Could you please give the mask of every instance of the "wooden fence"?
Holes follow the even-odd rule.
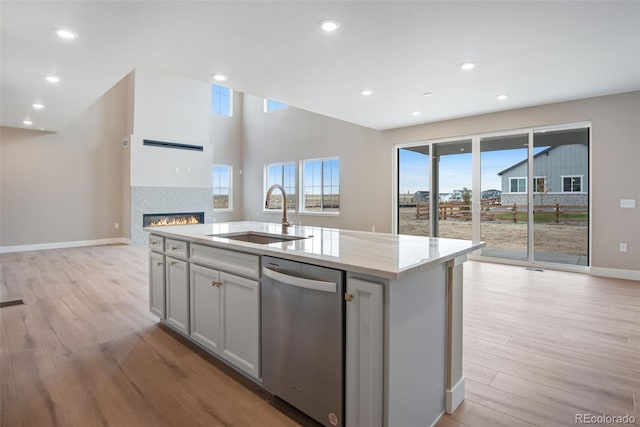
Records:
[[[588,219],[588,206],[582,206],[564,205],[557,204],[553,205],[534,205],[534,220],[541,222],[552,222],[556,223],[565,222],[586,222]],[[481,218],[483,221],[502,220],[511,220],[515,223],[524,221],[525,223],[528,210],[528,205],[519,205],[505,206],[495,205],[494,199],[483,199],[481,203]],[[471,220],[472,216],[471,203],[456,202],[438,203],[438,218],[442,220],[453,219]],[[416,219],[428,219],[430,214],[430,203],[416,203]]]

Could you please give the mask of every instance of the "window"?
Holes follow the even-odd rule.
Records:
[[[546,183],[546,178],[544,177],[535,177],[533,178],[534,186],[534,192],[537,193],[543,193],[547,190]]]
[[[213,84],[211,86],[211,112],[219,115],[231,117],[232,115],[232,90],[228,88]]]
[[[232,167],[227,165],[213,165],[212,171],[213,181],[213,206],[214,210],[225,211],[232,211]]]
[[[265,98],[264,101],[264,112],[266,113],[276,111],[284,108],[288,105],[277,101]]]
[[[583,176],[562,176],[562,192],[582,192],[582,182]]]
[[[294,161],[285,163],[270,164],[265,166],[265,185],[264,192],[266,198],[266,192],[272,185],[277,184],[283,186],[287,195],[287,210],[295,210],[296,204],[296,170]],[[266,211],[278,210],[282,211],[282,193],[276,189],[271,195],[269,202],[269,208],[264,207]]]
[[[303,196],[302,211],[307,212],[339,213],[340,197],[339,185],[340,181],[339,172],[340,160],[334,158],[332,159],[324,159],[306,160],[302,162],[302,192]]]
[[[509,178],[510,182],[509,188],[511,193],[526,193],[527,189],[526,188],[526,182],[527,178],[523,177],[516,177],[514,178]]]

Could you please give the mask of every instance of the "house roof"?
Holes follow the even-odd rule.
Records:
[[[498,173],[499,176],[503,175],[504,173],[521,165],[526,163],[529,160],[527,159],[521,161]],[[559,146],[554,146],[546,149],[534,155],[534,159],[543,154],[545,154],[558,147]]]

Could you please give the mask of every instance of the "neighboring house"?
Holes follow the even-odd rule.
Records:
[[[557,203],[561,205],[588,206],[588,148],[586,144],[569,144],[550,147],[534,155],[533,176],[534,205],[553,205]],[[528,160],[524,160],[498,173],[502,178],[502,190],[501,199],[502,205],[527,205],[527,196],[529,189],[529,183],[527,182],[528,168]]]
[[[452,193],[439,193],[439,202],[445,203],[447,202],[451,202],[452,200]]]
[[[414,199],[416,203],[423,202],[429,202],[429,191],[416,191],[414,195]]]
[[[481,199],[500,199],[502,191],[495,189],[488,189],[490,190],[485,190],[481,192]]]

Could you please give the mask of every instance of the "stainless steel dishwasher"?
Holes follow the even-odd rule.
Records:
[[[270,257],[262,256],[262,364],[263,386],[270,392],[284,400],[327,427],[344,426],[344,271],[331,269]]]

